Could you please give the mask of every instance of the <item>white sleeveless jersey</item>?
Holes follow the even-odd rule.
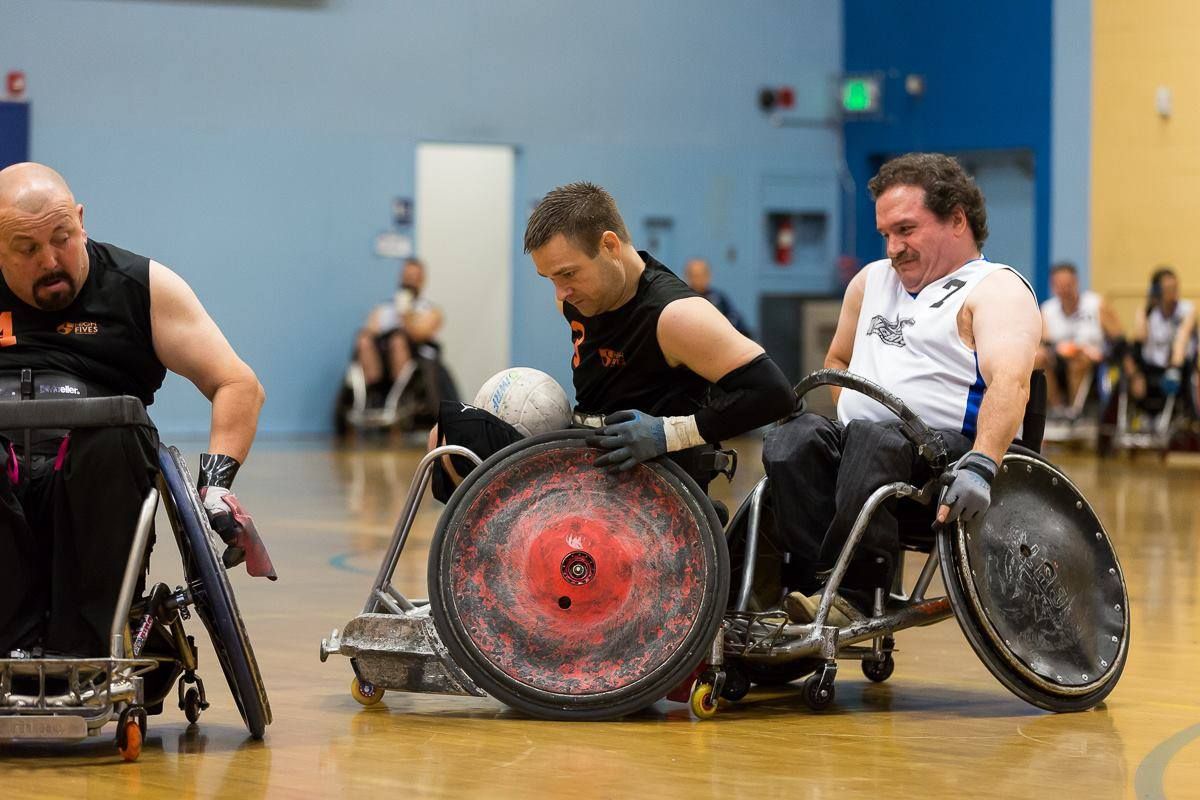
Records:
[[[1041,304],[1042,315],[1046,325],[1048,340],[1053,343],[1067,342],[1103,349],[1104,337],[1100,319],[1101,296],[1094,292],[1085,290],[1080,296],[1078,306],[1073,314],[1066,314],[1058,297],[1052,297]]]
[[[1164,316],[1159,306],[1154,307],[1146,317],[1146,337],[1142,351],[1144,360],[1149,364],[1166,368],[1169,364],[1176,336],[1180,326],[1194,307],[1190,300],[1180,299],[1170,317]],[[1187,356],[1194,355],[1196,348],[1195,335],[1188,347]]]
[[[974,260],[950,274],[929,284],[915,297],[906,292],[887,258],[866,265],[866,285],[848,371],[873,381],[900,398],[934,429],[956,430],[973,439],[979,409],[986,386],[978,368],[977,354],[960,340],[957,321],[958,312],[980,281],[999,270],[1013,268],[982,259]],[[844,425],[852,420],[890,421],[897,419],[891,411],[858,392],[843,389],[838,404],[838,418]]]

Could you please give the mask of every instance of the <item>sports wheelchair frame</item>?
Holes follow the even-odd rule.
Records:
[[[718,697],[739,700],[753,684],[783,683],[807,675],[803,696],[814,711],[832,704],[838,658],[860,659],[868,679],[886,681],[894,668],[894,633],[956,615],[972,647],[997,678],[1021,698],[1042,708],[1063,712],[1092,707],[1110,693],[1125,663],[1129,624],[1128,599],[1120,566],[1098,519],[1067,477],[1029,450],[1008,455],[984,521],[942,529],[911,592],[877,593],[873,615],[854,614],[847,626],[828,625],[840,582],[874,512],[890,498],[907,498],[929,506],[935,499],[935,482],[919,487],[900,482],[880,487],[865,504],[829,577],[813,623],[795,624],[777,607],[782,589],[761,610],[751,607],[768,484],[762,479],[722,531],[713,507],[688,476],[667,460],[650,461],[615,479],[590,465],[597,452],[583,445],[587,431],[564,431],[514,443],[479,465],[455,492],[439,520],[429,557],[429,600],[408,600],[390,584],[436,458],[452,453],[480,461],[457,446],[434,449],[423,459],[362,614],[321,642],[321,659],[333,653],[351,657],[353,697],[364,705],[377,703],[386,689],[495,697],[531,715],[555,719],[599,719],[626,715],[666,696],[687,702],[700,719],[715,715]],[[948,460],[942,440],[899,400],[871,383],[841,371],[821,370],[796,387],[800,397],[817,385],[831,384],[866,393],[897,413],[917,452],[941,474]],[[948,588],[946,597],[925,597],[939,565]],[[740,579],[730,600],[730,544],[740,556]]]
[[[125,761],[139,758],[149,715],[159,713],[173,689],[189,723],[195,723],[209,704],[204,684],[197,673],[198,651],[193,637],[185,632],[184,623],[195,611],[208,631],[217,657],[251,737],[261,739],[271,721],[270,703],[218,549],[223,546],[209,525],[183,457],[176,448],[159,445],[159,487],[150,489],[143,503],[113,615],[108,655],[91,658],[40,658],[28,653],[0,659],[0,741],[74,741],[99,734],[106,723],[117,720],[116,744]],[[0,404],[0,430],[71,429],[151,424],[141,401],[128,396],[85,399],[7,401]],[[139,577],[144,573],[156,508],[162,499],[183,563],[185,583],[175,589],[156,583],[141,597],[135,598]]]

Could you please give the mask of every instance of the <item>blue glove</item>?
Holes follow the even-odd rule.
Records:
[[[1181,385],[1181,369],[1174,367],[1166,369],[1162,377],[1160,385],[1164,394],[1168,396],[1174,396],[1179,392]]]
[[[587,440],[589,445],[612,451],[597,458],[593,464],[597,467],[604,467],[611,473],[630,470],[638,463],[665,454],[667,450],[666,432],[662,419],[634,410],[622,410],[605,417],[605,425]]]
[[[977,451],[970,451],[956,462],[942,477],[943,489],[939,500],[938,524],[950,524],[957,520],[969,522],[987,510],[990,505],[990,490],[997,471],[997,464],[989,456]],[[943,514],[942,508],[947,508],[949,513]]]

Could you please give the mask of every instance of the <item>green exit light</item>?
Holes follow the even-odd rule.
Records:
[[[868,114],[878,111],[879,99],[879,82],[876,77],[846,77],[842,83],[841,99],[844,111],[851,114]]]

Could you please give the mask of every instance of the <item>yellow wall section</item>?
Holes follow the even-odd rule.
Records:
[[[1094,0],[1093,13],[1091,220],[1092,287],[1109,298],[1129,326],[1135,308],[1144,301],[1151,271],[1159,264],[1171,265],[1179,275],[1185,296],[1200,297],[1200,3],[1195,0]],[[1156,110],[1156,91],[1161,85],[1171,89],[1172,116],[1163,119]]]

